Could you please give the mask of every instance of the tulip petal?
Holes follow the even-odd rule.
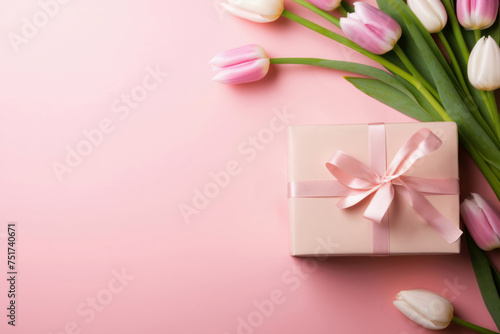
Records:
[[[236,16],[259,23],[266,23],[274,21],[280,17],[284,9],[283,0],[228,0],[227,3],[222,1],[221,6],[227,11]]]
[[[457,16],[460,23],[463,27],[469,30],[484,29],[488,28],[495,22],[498,11],[499,1],[497,0],[457,0],[456,9],[457,7]]]
[[[458,0],[456,4],[456,6],[457,16],[459,21],[462,26],[468,29],[473,29],[472,26],[470,19],[471,17],[470,12],[471,14],[470,2],[467,0]]]
[[[225,51],[215,56],[210,62],[212,66],[213,70],[217,72],[213,78],[213,80],[223,83],[235,84],[256,81],[264,77],[268,72],[270,65],[270,60],[265,51],[262,47],[256,44],[250,44],[241,47]]]
[[[500,237],[500,213],[484,199],[479,195],[475,193],[471,193],[473,199],[477,205],[482,211],[486,217],[490,226],[491,226],[496,235]]]
[[[396,297],[394,304],[402,313],[425,328],[434,329],[442,329],[448,326],[453,316],[453,308],[450,302],[441,296],[426,290],[415,289],[417,290],[411,290],[401,291]]]
[[[424,26],[429,33],[436,33],[442,30],[447,22],[447,14],[445,8],[440,0],[407,0],[407,4],[413,12],[418,18]]]
[[[232,6],[237,7],[249,12],[258,13],[264,16],[268,16],[273,17],[277,15],[280,15],[284,8],[283,0],[228,0],[228,3]]]
[[[461,205],[461,214],[469,232],[476,243],[482,250],[490,250],[498,246],[499,240],[492,228],[488,222],[486,217],[475,201],[466,198]]]
[[[480,238],[485,241],[485,250],[489,250],[500,247],[500,214],[485,200],[479,195],[475,193],[471,193],[472,197],[472,201],[466,199],[463,204],[466,208],[469,220],[473,214],[477,219],[470,222],[475,226],[471,227],[476,231],[474,232],[488,236]],[[484,224],[479,224],[478,219],[482,218],[485,218]],[[475,207],[480,213],[476,212]],[[466,204],[465,201],[469,201]],[[470,231],[469,225],[467,225],[469,229]]]
[[[222,67],[236,64],[257,59],[258,58],[268,58],[268,57],[264,49],[260,46],[256,44],[250,44],[237,48],[228,50],[221,53],[216,56],[208,63],[214,67]]]
[[[436,324],[425,318],[421,315],[414,309],[409,306],[405,301],[396,300],[392,302],[401,312],[411,320],[415,322],[421,326],[429,329],[438,330],[446,328],[448,324]]]
[[[486,1],[476,0],[471,3],[476,7],[472,8],[473,20],[474,24],[481,29],[485,29],[491,26],[494,22],[496,18],[498,10],[498,0],[492,0]]]
[[[392,50],[397,41],[400,37],[402,32],[401,28],[397,22],[388,15],[376,8],[367,4],[360,2],[354,2],[355,9],[354,13],[348,13],[347,17],[340,19],[340,26],[347,37],[360,46],[373,53],[378,54],[382,54]]]
[[[480,90],[491,91],[500,88],[500,49],[498,45],[492,37],[488,36],[489,37],[482,37],[476,44],[472,50],[469,58],[468,69],[468,77],[471,84],[476,88]]]
[[[341,0],[309,0],[309,2],[313,4],[317,7],[325,11],[331,11],[339,7],[341,3]]]
[[[382,39],[386,41],[389,44],[395,44],[400,37],[402,32],[401,28],[397,22],[391,17],[379,9],[365,3],[361,2],[354,2],[355,12],[361,21],[372,31]]]
[[[231,6],[225,3],[221,3],[221,6],[231,14],[247,20],[259,23],[266,23],[274,21],[274,20],[268,17],[266,17],[256,13],[246,11],[240,8]]]
[[[393,44],[388,43],[372,30],[367,28],[360,20],[350,19],[354,17],[351,13],[347,18],[340,18],[340,25],[346,36],[355,43],[367,50],[373,53],[377,54],[381,54],[385,53],[389,51],[393,48]]]
[[[267,73],[269,69],[270,63],[269,59],[257,59],[255,60],[230,66],[219,69],[215,76],[214,75],[213,80],[222,83],[231,84],[235,84],[251,82],[259,80],[263,78]]]

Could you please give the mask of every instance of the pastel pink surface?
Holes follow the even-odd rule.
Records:
[[[213,1],[173,2],[116,0],[62,1],[45,23],[38,0],[18,2],[0,0],[0,107],[0,216],[0,258],[7,259],[7,222],[17,221],[18,286],[16,328],[6,325],[7,285],[5,277],[0,280],[1,333],[182,333],[231,334],[248,325],[253,333],[425,333],[391,306],[398,290],[426,287],[451,299],[459,316],[493,329],[494,325],[482,302],[467,255],[332,259],[318,263],[289,257],[289,221],[286,193],[286,125],[388,122],[404,122],[410,119],[358,92],[342,78],[343,73],[297,66],[272,67],[264,81],[236,87],[213,84],[208,60],[221,51],[250,43],[262,44],[271,57],[288,56],[323,57],[364,62],[364,58],[283,19],[262,26],[229,16]],[[481,177],[465,158],[461,175],[467,189],[492,196]],[[22,36],[24,23],[35,16],[40,27],[15,48],[7,38],[11,32]],[[68,154],[78,149],[87,155],[72,161],[71,172],[55,173],[54,162],[67,165]],[[193,207],[198,206],[187,219],[180,212],[184,206]],[[286,7],[310,17],[303,9],[287,2]],[[467,333],[454,327],[442,333]],[[209,193],[205,201],[199,199],[198,191]]]

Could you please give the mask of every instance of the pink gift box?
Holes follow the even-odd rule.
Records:
[[[410,206],[408,199],[396,191],[385,218],[385,223],[377,224],[363,217],[366,209],[376,195],[372,194],[352,207],[340,209],[336,204],[345,196],[322,196],[322,189],[318,189],[317,197],[298,196],[293,193],[298,184],[312,184],[316,187],[318,182],[337,181],[325,164],[336,152],[341,151],[369,167],[373,167],[373,145],[374,138],[370,133],[370,124],[350,125],[296,126],[289,127],[289,196],[291,227],[291,254],[295,256],[367,255],[380,254],[429,254],[460,253],[460,240],[446,241],[441,234],[422,217],[427,210],[420,210],[420,214]],[[424,178],[432,184],[440,179],[453,180],[458,184],[458,141],[456,124],[452,122],[433,122],[431,123],[401,123],[378,125],[385,129],[385,161],[388,167],[402,147],[418,132],[427,131],[441,140],[442,144],[434,151],[417,160],[404,174],[403,178]],[[423,194],[428,203],[457,231],[460,223],[459,216],[459,195],[457,190],[450,193]],[[379,236],[386,239],[386,248],[382,253],[378,252]]]

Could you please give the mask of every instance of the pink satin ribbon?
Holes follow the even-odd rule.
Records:
[[[388,227],[389,219],[388,211],[396,193],[400,196],[431,226],[449,243],[455,242],[463,232],[458,227],[445,217],[426,199],[424,195],[435,195],[458,194],[459,190],[458,178],[430,179],[408,176],[404,175],[413,165],[417,160],[438,149],[442,144],[441,140],[428,129],[424,128],[415,133],[398,152],[388,168],[386,168],[386,157],[385,124],[369,124],[370,161],[371,169],[356,159],[341,151],[335,152],[333,156],[325,165],[337,180],[325,181],[297,181],[289,183],[289,197],[342,197],[336,205],[340,208],[345,209],[356,205],[368,197],[371,197],[370,202],[364,213],[364,217],[374,223],[373,251],[377,254],[387,254],[389,250],[389,231]]]

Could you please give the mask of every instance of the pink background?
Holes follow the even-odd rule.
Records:
[[[276,132],[255,150],[250,143],[280,113],[291,113],[290,124],[326,124],[409,121],[406,117],[360,93],[334,71],[296,66],[274,67],[262,82],[235,87],[212,83],[208,60],[219,51],[249,43],[263,44],[271,57],[301,56],[363,61],[362,57],[285,19],[261,26],[226,14],[215,1],[95,0],[23,1],[0,0],[0,205],[0,277],[6,277],[7,222],[17,221],[17,327],[7,326],[7,281],[0,280],[0,333],[56,334],[63,333],[202,333],[206,334],[261,333],[426,333],[392,307],[393,296],[401,289],[426,288],[442,293],[453,302],[458,316],[493,329],[494,325],[481,300],[467,254],[439,256],[333,258],[322,262],[289,257],[289,226],[286,194],[287,158],[286,130]],[[462,160],[463,193],[473,189],[491,198],[491,193],[466,157]],[[185,220],[179,210],[192,205],[197,191],[208,187],[211,198],[198,202],[199,209]],[[222,188],[213,188],[212,176],[231,164],[233,173]],[[67,165],[66,158],[73,165],[57,176],[53,164]],[[68,152],[78,149],[87,156],[68,158]],[[453,326],[443,333],[468,333]],[[153,70],[163,72],[155,80],[147,75]],[[51,16],[44,15],[40,3],[46,3]],[[121,102],[133,93],[137,102]],[[286,3],[288,8],[305,13],[295,5]],[[28,27],[34,19],[40,27]],[[94,145],[84,135],[91,133]]]

